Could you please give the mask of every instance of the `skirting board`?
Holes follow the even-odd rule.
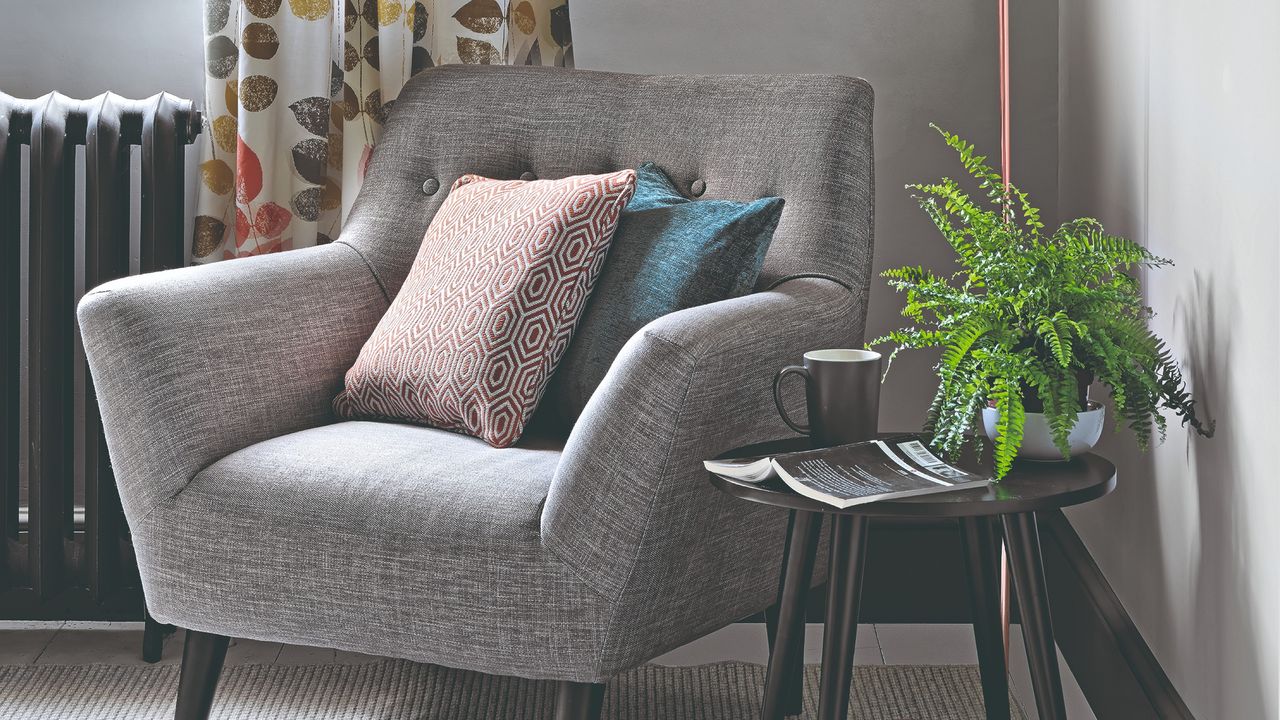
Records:
[[[1137,720],[1190,720],[1194,718],[1065,515],[1059,510],[1039,515],[1044,560],[1057,643],[1098,718],[1123,718]]]
[[[1126,720],[1195,720],[1073,527],[1061,511],[1037,514],[1041,532],[1043,558],[1057,643],[1097,718],[1122,718]],[[872,521],[860,619],[861,623],[971,623],[957,524],[947,520],[903,521]],[[822,622],[826,588],[818,587],[810,594],[807,621]],[[1013,622],[1018,622],[1015,601]]]

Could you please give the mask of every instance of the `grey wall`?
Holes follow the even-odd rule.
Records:
[[[19,97],[37,97],[55,89],[73,97],[87,98],[109,90],[128,97],[142,98],[164,90],[192,100],[203,96],[202,0],[80,0],[60,1],[0,0],[0,91]]]
[[[20,98],[33,98],[55,91],[81,100],[109,91],[131,98],[144,98],[163,91],[194,101],[197,108],[203,107],[203,2],[199,0],[71,0],[56,2],[21,0],[0,0],[0,91]],[[186,149],[186,217],[184,238],[191,238],[199,159],[198,144],[193,144]],[[140,160],[136,153],[132,161],[133,219],[139,217]],[[77,215],[83,216],[83,197],[77,197]],[[21,233],[27,233],[26,212],[21,219]]]
[[[861,76],[869,80],[876,91],[876,269],[919,263],[945,268],[952,255],[948,247],[915,206],[902,185],[959,172],[953,156],[927,126],[931,120],[972,140],[998,158],[996,6],[991,0],[806,0],[800,3],[771,0],[586,0],[572,3],[576,63],[582,68],[665,73],[833,73]],[[1057,4],[1048,0],[1029,0],[1016,4],[1013,19],[1015,181],[1027,187],[1054,218],[1057,195]],[[918,428],[932,394],[931,358],[917,355],[899,357],[882,395],[882,428]],[[900,300],[877,279],[874,283],[867,337],[897,326]]]
[[[1171,343],[1204,407],[1218,422],[1217,437],[1202,441],[1173,428],[1166,444],[1145,457],[1134,451],[1128,435],[1108,435],[1102,452],[1118,460],[1120,485],[1113,497],[1070,513],[1071,518],[1197,719],[1280,718],[1280,531],[1280,493],[1276,468],[1280,387],[1278,380],[1280,197],[1273,175],[1280,162],[1277,120],[1280,116],[1280,5],[1272,0],[1205,3],[1194,0],[1073,0],[1061,4],[1061,212],[1096,215],[1113,230],[1132,236],[1179,265],[1147,274],[1149,301],[1159,314],[1152,327]]]

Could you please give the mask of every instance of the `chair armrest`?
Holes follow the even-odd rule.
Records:
[[[628,342],[585,409],[569,439],[551,487],[542,518],[543,543],[605,595],[616,599],[630,586],[687,582],[672,569],[692,564],[710,522],[720,513],[722,499],[709,483],[701,461],[740,445],[792,435],[775,410],[771,387],[774,372],[812,349],[860,344],[864,322],[865,299],[829,279],[791,279],[772,290],[674,313],[649,324]]]
[[[87,293],[78,306],[79,323],[112,464],[127,518],[135,529],[158,503],[179,493],[200,470],[229,453],[265,439],[325,423],[331,419],[330,401],[340,388],[343,376],[388,305],[386,297],[357,251],[343,243],[131,277],[109,282]]]

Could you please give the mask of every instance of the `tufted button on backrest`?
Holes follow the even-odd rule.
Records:
[[[519,179],[523,181],[531,181],[537,179],[537,175],[530,171],[525,171],[520,175]]]
[[[436,178],[432,177],[427,179],[423,182],[421,187],[424,194],[428,196],[434,195],[440,189],[440,183]]]
[[[468,172],[494,178],[536,177],[547,179],[615,171],[653,161],[692,196],[747,201],[775,194],[786,201],[757,286],[763,289],[794,275],[819,274],[837,279],[865,297],[870,283],[872,240],[872,90],[863,80],[825,75],[648,76],[546,67],[445,65],[420,72],[405,85],[391,110],[359,194],[338,240],[353,245],[365,258],[390,296],[397,294],[431,220],[448,194],[438,190]],[[423,178],[438,178],[437,192],[429,192]]]

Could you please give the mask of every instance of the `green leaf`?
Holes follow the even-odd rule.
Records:
[[[942,364],[951,369],[955,369],[978,340],[992,330],[992,325],[983,318],[973,318],[957,331],[951,334],[951,340],[946,345],[942,355]]]
[[[1068,322],[1064,312],[1060,311],[1052,317],[1041,316],[1036,322],[1036,331],[1040,338],[1045,341],[1062,367],[1069,367],[1073,358],[1069,334],[1059,331],[1059,322],[1065,327],[1069,327],[1064,321]]]
[[[997,432],[994,456],[996,478],[1003,478],[1009,471],[1022,442],[1025,418],[1024,408],[1019,384],[1006,378],[1000,378],[992,394],[999,416],[996,426]]]

